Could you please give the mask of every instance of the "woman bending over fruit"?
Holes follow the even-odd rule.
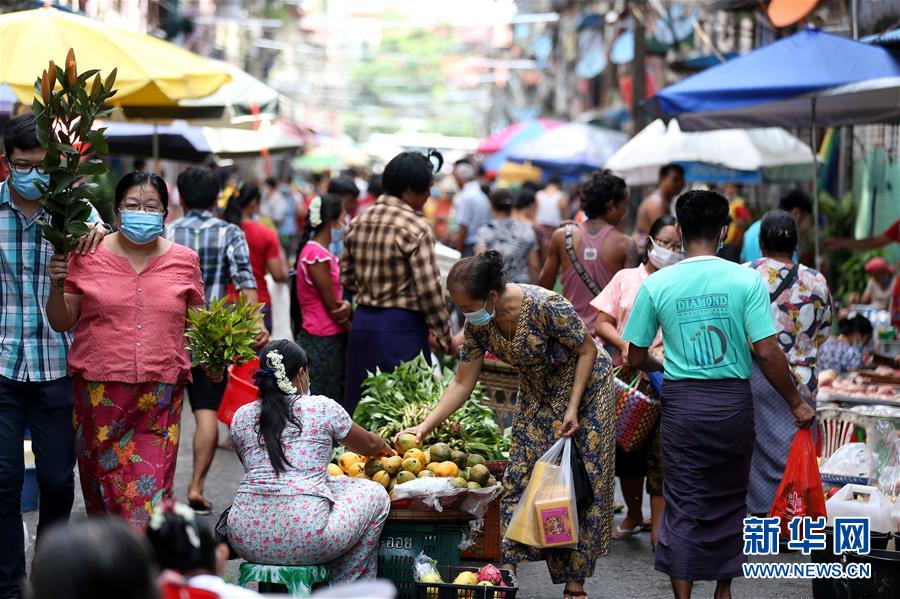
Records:
[[[502,549],[504,561],[512,565],[524,561],[546,561],[554,584],[565,584],[564,598],[584,597],[584,581],[593,574],[596,559],[608,553],[611,532],[614,464],[614,408],[611,391],[611,360],[607,353],[597,346],[572,304],[558,294],[534,286],[505,283],[502,257],[495,251],[490,251],[458,261],[450,271],[447,285],[453,301],[466,313],[465,338],[458,373],[431,414],[419,425],[407,431],[422,441],[468,399],[477,381],[487,351],[519,370],[519,391],[514,418],[508,469],[504,478],[501,517],[505,530],[525,489],[536,460],[555,442],[555,437],[572,437],[581,449],[595,501],[577,517],[581,529],[575,549],[541,549],[505,540]]]

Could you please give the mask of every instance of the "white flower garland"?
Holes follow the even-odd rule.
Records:
[[[281,391],[289,395],[296,395],[298,392],[297,388],[293,385],[287,377],[282,354],[276,350],[269,352],[267,359],[268,367],[273,369],[277,384]]]
[[[317,228],[322,225],[321,213],[322,201],[321,197],[317,194],[310,203],[309,210],[309,218],[310,224],[313,228]]]

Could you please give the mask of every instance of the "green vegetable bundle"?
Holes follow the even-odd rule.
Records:
[[[191,311],[188,317],[189,328],[186,334],[188,341],[187,348],[191,351],[194,366],[205,365],[210,372],[217,373],[224,372],[225,368],[233,364],[242,364],[255,357],[255,340],[260,330],[261,313],[259,304],[252,304],[242,295],[239,300],[235,302],[225,298],[214,300],[208,309],[196,309]]]
[[[422,422],[436,404],[444,390],[454,378],[454,372],[444,367],[442,377],[437,374],[421,353],[416,359],[399,364],[393,372],[385,373],[378,370],[364,380],[364,395],[353,415],[354,421],[362,427],[375,433],[386,439],[391,439],[399,432]],[[424,441],[426,445],[440,442],[447,443],[451,448],[480,454],[489,459],[499,460],[508,458],[509,439],[502,435],[491,410],[487,405],[487,399],[479,383],[464,405]]]

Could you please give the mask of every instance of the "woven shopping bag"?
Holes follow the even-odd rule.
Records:
[[[641,377],[639,373],[630,384],[623,381],[616,376],[613,377],[616,415],[616,423],[615,428],[617,444],[622,451],[629,452],[639,448],[645,443],[659,417],[661,408],[658,400],[652,398],[637,388]]]

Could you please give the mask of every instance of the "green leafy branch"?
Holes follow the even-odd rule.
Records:
[[[254,348],[262,319],[261,304],[252,304],[242,295],[237,301],[232,301],[228,298],[223,298],[213,301],[209,308],[191,310],[188,316],[187,347],[192,353],[193,366],[205,365],[210,372],[217,373],[223,372],[230,365],[243,364],[256,356]]]
[[[102,81],[98,70],[90,70],[78,75],[74,51],[70,47],[63,70],[52,61],[35,82],[36,96],[33,103],[33,110],[36,120],[36,132],[39,143],[48,150],[43,165],[50,177],[49,184],[35,182],[42,194],[42,205],[51,218],[42,224],[44,238],[52,244],[57,253],[66,255],[77,246],[79,238],[89,232],[88,221],[96,191],[96,184],[84,181],[86,177],[107,173],[106,165],[96,156],[109,150],[104,128],[93,130],[95,120],[110,115],[116,109],[104,107],[107,101],[115,95],[116,68]],[[89,88],[87,83],[93,78]]]

